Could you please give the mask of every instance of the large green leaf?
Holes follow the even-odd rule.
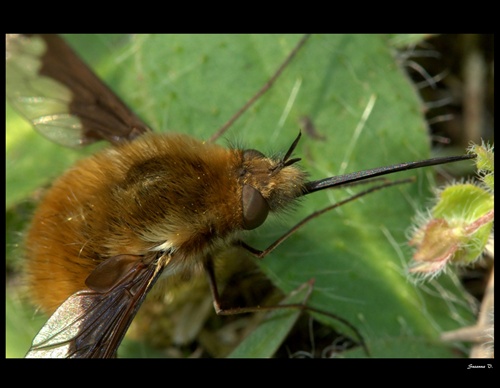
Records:
[[[401,177],[416,176],[416,183],[383,190],[317,218],[296,233],[262,261],[262,269],[286,294],[314,277],[316,283],[309,304],[343,317],[359,328],[374,356],[427,357],[436,356],[435,346],[440,349],[439,355],[453,356],[452,349],[437,342],[439,332],[457,328],[473,319],[460,288],[452,278],[446,276],[422,289],[408,281],[404,270],[411,254],[405,243],[405,235],[415,211],[423,206],[428,197],[432,170],[426,169],[397,175]],[[319,137],[304,135],[294,155],[302,158],[301,166],[315,179],[359,170],[429,157],[429,139],[422,113],[422,103],[396,58],[388,37],[380,35],[313,35],[271,90],[236,123],[224,137],[233,142],[268,153],[286,151],[302,126],[301,118],[308,117]],[[263,85],[301,37],[290,35],[156,35],[100,36],[68,36],[69,42],[134,110],[155,130],[184,132],[206,140]],[[87,151],[66,150],[41,138],[8,109],[7,129],[7,209],[23,201],[42,185],[47,183]],[[355,188],[313,194],[303,200],[296,211],[273,220],[244,238],[256,248],[264,248],[304,217],[361,189]],[[420,340],[426,346],[411,346]]]

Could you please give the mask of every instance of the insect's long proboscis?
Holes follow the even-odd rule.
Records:
[[[325,189],[332,188],[363,180],[380,176],[408,170],[444,164],[477,158],[475,154],[447,157],[440,157],[414,162],[408,162],[382,167],[375,168],[351,173],[313,181],[307,182],[304,187],[303,191],[303,195],[305,195]]]

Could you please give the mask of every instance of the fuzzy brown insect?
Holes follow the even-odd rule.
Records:
[[[170,134],[155,134],[85,67],[60,39],[54,36],[13,38],[21,45],[37,42],[47,47],[37,74],[48,77],[67,87],[63,90],[71,96],[67,114],[35,122],[34,117],[29,117],[35,125],[41,127],[51,120],[63,120],[66,127],[77,126],[80,130],[77,140],[84,144],[103,139],[112,142],[114,146],[78,163],[54,183],[36,213],[27,236],[28,277],[35,301],[52,317],[36,338],[30,352],[31,356],[107,357],[114,356],[124,334],[145,296],[160,276],[192,271],[198,268],[207,270],[213,291],[215,307],[222,313],[212,263],[213,258],[229,245],[240,245],[257,253],[240,240],[240,231],[258,228],[270,213],[281,211],[292,205],[295,200],[313,192],[393,172],[470,158],[470,156],[409,163],[310,182],[296,164],[300,159],[291,158],[299,137],[282,157],[268,157],[254,149],[227,148],[184,135]],[[21,51],[30,51],[19,45]]]

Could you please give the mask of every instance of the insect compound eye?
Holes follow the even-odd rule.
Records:
[[[259,191],[253,187],[249,185],[244,185],[242,193],[243,215],[243,228],[247,230],[251,230],[256,228],[262,224],[266,219],[269,212],[269,208],[268,204]]]

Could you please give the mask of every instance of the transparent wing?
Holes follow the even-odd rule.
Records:
[[[115,144],[132,140],[141,134],[150,130],[90,69],[58,35],[6,35],[6,93],[10,103],[35,126],[38,131],[51,140],[62,145],[71,147],[89,144],[99,140],[106,140]]]
[[[163,270],[167,262],[161,259],[152,261],[148,265],[142,260],[135,257],[123,255],[109,265],[105,265],[106,270],[96,269],[98,273],[91,282],[97,284],[98,291],[89,288],[78,292],[69,297],[52,315],[36,336],[26,357],[31,358],[107,358],[116,357],[116,352],[130,324],[135,316],[147,293],[154,284]],[[110,281],[103,281],[103,276],[112,268],[119,268],[118,276],[114,275]]]

